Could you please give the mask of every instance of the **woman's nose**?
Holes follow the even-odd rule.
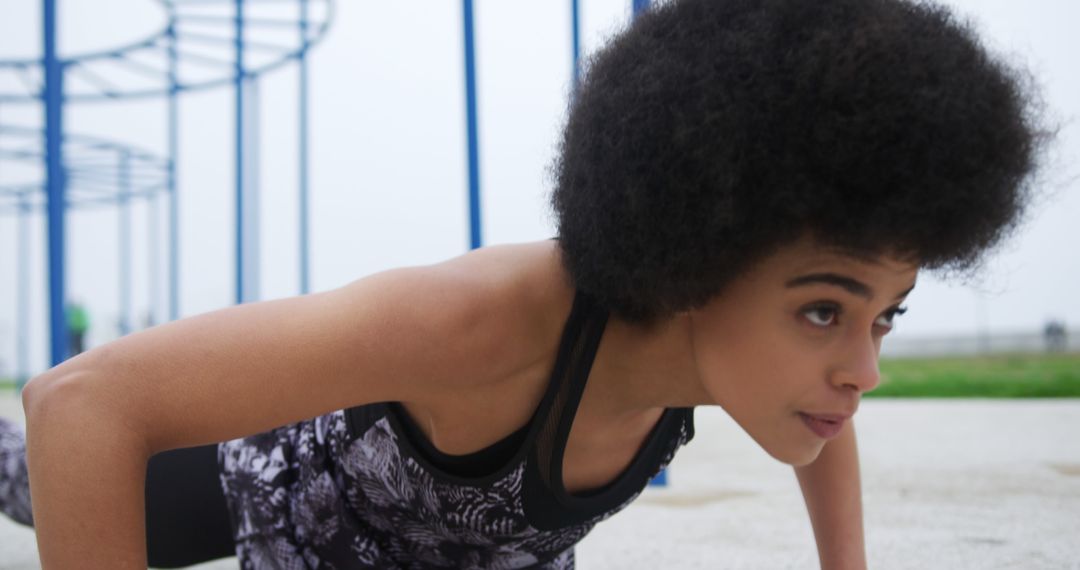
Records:
[[[835,386],[842,388],[852,388],[861,393],[869,392],[878,386],[880,382],[880,373],[878,363],[878,352],[876,344],[871,341],[863,341],[856,344],[852,344],[847,347],[839,365],[834,369],[832,381]]]

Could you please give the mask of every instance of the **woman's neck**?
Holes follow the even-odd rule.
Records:
[[[713,403],[702,387],[693,356],[686,315],[677,315],[666,321],[648,326],[632,324],[615,317],[610,319],[601,342],[586,388],[585,398],[589,398],[597,411],[615,417],[640,414],[652,410],[671,407],[688,407]]]

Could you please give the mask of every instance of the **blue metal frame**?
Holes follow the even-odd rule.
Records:
[[[477,110],[473,4],[472,0],[463,0],[464,44],[467,137],[470,229],[470,249],[482,247],[482,228],[480,186],[479,143]]]
[[[203,68],[207,73],[184,73],[178,81],[181,90],[186,91],[228,86],[234,82],[232,74],[234,67],[228,52],[234,40],[221,32],[230,30],[235,18],[215,10],[215,5],[226,5],[232,0],[215,0],[208,2],[194,2],[178,0],[158,0],[170,16],[163,28],[139,40],[119,47],[81,55],[66,61],[82,79],[65,94],[65,102],[80,102],[168,96],[168,69],[155,62],[162,61],[170,46],[169,31],[171,27],[179,43],[175,47],[178,57],[188,63]],[[246,62],[247,75],[261,75],[287,65],[322,39],[328,30],[334,14],[334,0],[304,0],[309,4],[325,8],[308,19],[307,42],[301,45],[278,41],[276,32],[283,28],[296,26],[296,20],[277,17],[246,17],[245,21],[249,28],[268,32],[274,39],[247,41],[246,45],[259,52],[259,60]],[[38,100],[41,88],[28,71],[40,67],[41,61],[35,57],[0,61],[0,75],[6,76],[0,83],[0,103],[24,103]],[[260,0],[257,6],[268,6],[301,0]],[[21,90],[8,87],[21,83]],[[134,80],[141,75],[144,81]]]
[[[238,268],[257,248],[257,217],[243,218],[246,207],[251,217],[258,214],[249,206],[257,193],[258,156],[254,153],[257,134],[250,110],[259,75],[296,61],[301,64],[300,151],[302,290],[308,290],[308,201],[307,52],[325,36],[333,15],[334,0],[281,0],[299,5],[300,18],[281,17],[274,6],[265,18],[257,14],[266,2],[247,2],[254,16],[245,13],[243,0],[158,0],[167,13],[166,25],[156,33],[121,47],[60,60],[56,50],[57,0],[42,0],[43,55],[42,59],[0,60],[0,103],[42,103],[45,126],[40,151],[30,149],[0,150],[0,159],[44,162],[46,175],[42,184],[0,185],[0,215],[10,213],[19,217],[20,253],[17,275],[19,296],[29,295],[28,270],[23,232],[28,231],[28,218],[36,209],[45,209],[48,238],[50,361],[54,366],[67,357],[65,211],[72,207],[117,206],[121,246],[119,294],[127,303],[122,329],[127,330],[132,322],[130,284],[131,207],[133,199],[146,199],[149,204],[149,275],[151,316],[155,318],[161,294],[159,277],[159,193],[169,193],[168,236],[168,319],[179,317],[178,95],[183,92],[226,85],[237,85],[237,118]],[[74,137],[63,132],[64,103],[114,100],[167,96],[168,137],[164,176],[154,160],[120,143],[99,143],[88,137]],[[129,149],[126,166],[120,167],[99,152],[74,155],[64,148],[75,143],[81,150]],[[26,322],[21,322],[16,337],[20,374],[28,370]],[[238,297],[258,285],[249,275],[238,272]],[[266,35],[299,26],[299,37],[294,41]],[[0,135],[27,136],[26,129],[0,128]],[[227,6],[235,3],[236,14],[223,14],[214,4]],[[20,320],[29,303],[20,298]],[[252,273],[258,274],[258,259],[252,259]],[[228,52],[229,46],[235,48],[235,61]],[[229,38],[232,27],[239,33]]]
[[[66,235],[65,220],[66,198],[62,150],[63,110],[61,105],[63,93],[63,69],[56,52],[56,0],[43,0],[43,62],[45,74],[44,90],[46,167],[47,186],[49,280],[49,304],[51,331],[50,354],[52,366],[60,363],[67,358],[67,324],[65,314],[65,243]]]
[[[68,209],[91,207],[116,203],[119,195],[119,153],[127,151],[131,160],[131,196],[143,198],[155,195],[166,187],[166,164],[164,160],[142,149],[99,138],[65,133],[62,138],[62,148],[65,195],[65,204]],[[46,146],[46,133],[36,129],[0,124],[0,138],[21,139],[22,148],[0,147],[0,160],[10,160],[16,162],[39,163],[46,161],[46,153],[38,149]],[[30,209],[43,209],[47,207],[46,196],[42,191],[43,183],[19,183],[15,184],[0,184],[0,214],[21,214],[23,200]]]
[[[572,77],[573,93],[577,93],[578,84],[580,80],[580,11],[579,0],[571,0],[571,30],[572,52]]]
[[[235,155],[235,201],[236,205],[235,218],[235,303],[241,305],[244,301],[245,273],[244,269],[245,229],[244,175],[245,165],[243,121],[244,104],[244,72],[243,12],[244,0],[235,0],[235,17],[234,46],[235,51],[234,88],[235,99],[234,106],[235,117],[234,121]]]

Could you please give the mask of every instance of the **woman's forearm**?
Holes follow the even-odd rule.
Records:
[[[811,521],[818,549],[822,570],[861,570],[866,568],[860,474],[854,425],[849,421],[837,438],[827,443],[817,459],[812,463],[795,469]]]
[[[78,383],[60,379],[43,379],[32,384],[23,396],[27,415],[27,454],[34,521],[42,569],[146,569],[145,538],[144,483],[149,451],[136,430],[122,415],[110,412],[107,406],[86,395]]]

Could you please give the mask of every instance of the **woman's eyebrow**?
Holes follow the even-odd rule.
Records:
[[[869,300],[873,298],[873,291],[869,286],[858,280],[848,276],[834,273],[815,273],[796,277],[786,282],[785,287],[790,288],[815,284],[826,284],[840,287],[853,294]],[[897,295],[894,299],[900,299],[906,296],[914,289],[915,285],[913,285]]]
[[[842,288],[854,295],[869,299],[873,299],[873,291],[869,286],[851,277],[834,273],[814,273],[793,278],[785,283],[785,288],[792,288],[814,284],[825,284],[837,286]]]

